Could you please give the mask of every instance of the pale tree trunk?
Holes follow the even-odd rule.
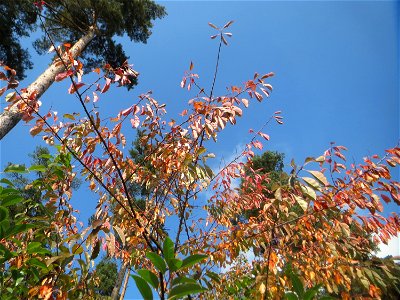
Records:
[[[122,285],[128,265],[128,263],[123,263],[118,274],[117,280],[115,284],[115,286],[112,292],[111,297],[112,300],[118,300],[118,295]]]
[[[128,267],[126,271],[125,276],[124,282],[122,288],[121,295],[119,300],[123,300],[125,295],[129,279],[130,272],[129,271],[129,264]]]
[[[22,97],[30,95],[36,91],[36,99],[38,100],[43,94],[50,86],[55,80],[56,75],[66,70],[65,69],[64,64],[59,62],[58,64],[54,62],[27,88],[27,92],[23,94]],[[22,118],[23,114],[18,111],[17,104],[14,104],[8,111],[4,111],[0,115],[0,140],[12,130]],[[70,53],[74,59],[81,55],[82,52],[95,36],[95,28],[90,28],[88,32],[77,41],[70,50]],[[66,60],[66,64],[70,64],[68,60]]]

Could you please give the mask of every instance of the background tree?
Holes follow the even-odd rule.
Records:
[[[0,2],[0,22],[2,25],[0,28],[0,60],[16,70],[17,74],[17,79],[21,80],[21,79],[25,78],[25,70],[32,68],[33,64],[32,64],[28,50],[23,48],[20,42],[22,38],[30,35],[30,33],[36,29],[37,18],[36,9],[32,2],[28,0],[5,0]]]
[[[287,184],[289,178],[288,174],[284,170],[284,162],[285,154],[274,151],[267,151],[260,155],[256,155],[252,158],[251,165],[254,170],[256,170],[256,174],[268,174],[269,181],[264,184],[267,190],[267,195],[272,196],[272,192],[279,186]],[[244,212],[243,216],[239,216],[239,218],[243,218],[248,220],[251,217],[257,217],[259,210],[255,209],[253,210],[249,210]],[[246,175],[250,175],[251,172],[248,168],[244,170]],[[241,180],[241,186],[243,186],[243,177]]]
[[[1,3],[2,12],[0,17],[6,19],[2,24],[0,44],[0,58],[3,57],[3,63],[20,71],[32,67],[27,51],[21,48],[18,37],[28,35],[36,26],[37,20],[40,19],[39,25],[43,33],[43,37],[35,41],[34,46],[39,53],[43,53],[55,44],[63,44],[62,48],[57,48],[55,59],[47,69],[30,85],[22,96],[24,101],[33,100],[37,101],[55,80],[56,76],[69,69],[70,59],[81,56],[86,69],[107,65],[108,69],[119,67],[128,59],[121,46],[112,37],[126,35],[135,42],[146,42],[151,33],[152,21],[166,15],[163,7],[149,0],[138,1],[120,0],[103,0],[99,1],[83,0],[53,0],[36,2],[36,10],[31,0],[19,0],[17,1],[6,1]],[[0,116],[0,140],[22,119],[23,115],[15,104],[10,110],[3,112]],[[136,83],[136,76],[130,76],[128,87]],[[17,76],[24,77],[23,72]],[[67,55],[64,50],[69,50]],[[50,35],[52,42],[48,39]],[[1,89],[1,94],[5,91]]]
[[[96,288],[95,286],[95,291],[98,295],[102,296],[106,296],[110,297],[115,286],[117,280],[118,272],[117,264],[112,258],[103,257],[100,261],[96,266],[96,270],[95,273],[98,278],[98,282]],[[103,299],[107,299],[106,297]]]

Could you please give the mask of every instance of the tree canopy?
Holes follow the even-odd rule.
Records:
[[[7,0],[0,3],[1,11],[0,16],[2,25],[0,32],[0,60],[10,67],[16,70],[19,78],[24,78],[24,70],[33,66],[29,58],[29,51],[21,47],[21,37],[28,36],[39,26],[43,36],[34,42],[34,46],[38,53],[44,53],[49,50],[53,42],[58,45],[64,43],[75,43],[92,28],[96,28],[96,35],[86,48],[82,55],[82,60],[87,69],[101,66],[107,63],[114,67],[120,66],[128,59],[121,45],[114,40],[115,36],[127,35],[132,41],[145,43],[150,36],[153,20],[164,17],[166,13],[163,7],[148,0],[141,1],[119,0],[61,0],[37,1],[35,6],[32,0]],[[38,14],[42,16],[39,23]],[[45,31],[49,33],[51,41]]]

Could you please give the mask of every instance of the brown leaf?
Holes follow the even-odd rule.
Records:
[[[215,29],[218,29],[218,27],[213,24],[209,22],[208,25]]]
[[[7,87],[2,87],[4,88],[0,89],[0,96],[2,96],[7,89]]]
[[[232,20],[230,21],[223,26],[223,28],[227,28],[235,21]]]

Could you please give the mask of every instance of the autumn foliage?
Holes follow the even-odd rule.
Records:
[[[59,63],[64,64],[66,71],[57,75],[56,81],[70,80],[68,93],[76,95],[83,115],[73,112],[58,115],[55,111],[42,112],[34,93],[18,90],[14,72],[6,65],[0,79],[9,84],[0,93],[10,92],[6,97],[10,107],[17,106],[31,126],[30,134],[56,147],[49,175],[31,183],[41,194],[42,203],[48,216],[28,219],[21,215],[11,219],[9,210],[17,201],[25,201],[27,206],[34,205],[27,199],[22,199],[11,182],[3,179],[0,191],[0,225],[1,293],[10,298],[73,299],[85,296],[94,298],[94,286],[98,284],[92,263],[101,251],[128,263],[140,292],[146,298],[156,292],[161,299],[197,294],[201,298],[229,299],[239,295],[253,299],[280,299],[301,285],[304,289],[319,286],[315,291],[347,299],[351,297],[378,298],[386,288],[387,278],[371,270],[366,260],[377,242],[386,242],[400,231],[399,214],[384,212],[384,203],[393,202],[400,206],[400,184],[392,178],[392,170],[400,164],[400,147],[389,149],[382,155],[365,158],[363,165],[346,164],[345,147],[333,144],[319,157],[309,157],[300,165],[293,164],[288,182],[268,189],[269,175],[252,169],[252,158],[271,137],[262,130],[272,122],[283,124],[282,112],[276,111],[259,131],[254,131],[249,142],[238,156],[215,173],[207,163],[216,156],[207,150],[207,145],[214,142],[226,127],[235,125],[237,119],[245,115],[245,109],[270,96],[272,89],[270,82],[273,73],[256,74],[242,85],[230,87],[227,95],[213,95],[216,73],[210,90],[202,87],[192,62],[181,83],[193,96],[179,116],[168,117],[166,107],[153,98],[151,92],[142,94],[128,107],[121,109],[118,115],[105,122],[96,108],[89,110],[87,106],[106,96],[110,88],[126,85],[137,73],[127,62],[119,68],[106,67],[93,70],[98,78],[92,83],[86,82],[82,62],[69,56],[69,46],[65,44],[60,47],[53,47]],[[94,221],[88,228],[78,221],[69,200],[74,196],[70,185],[77,175],[84,179],[97,201]],[[125,147],[131,144],[132,134],[125,133],[140,128],[144,133],[140,140],[145,163],[135,161],[128,155]],[[143,210],[129,192],[129,184],[143,185],[149,192]],[[225,31],[233,22],[229,22],[221,28],[209,24],[218,31],[212,38],[219,41],[218,56],[231,33]],[[37,170],[40,166],[26,167],[12,164],[6,172],[25,172]],[[257,214],[244,221],[236,218],[249,210],[256,210]],[[364,290],[355,296],[351,286],[358,281]],[[383,274],[390,278],[392,270],[382,265]],[[251,262],[243,257],[254,252],[257,257]],[[235,182],[241,178],[244,184],[238,188]]]

